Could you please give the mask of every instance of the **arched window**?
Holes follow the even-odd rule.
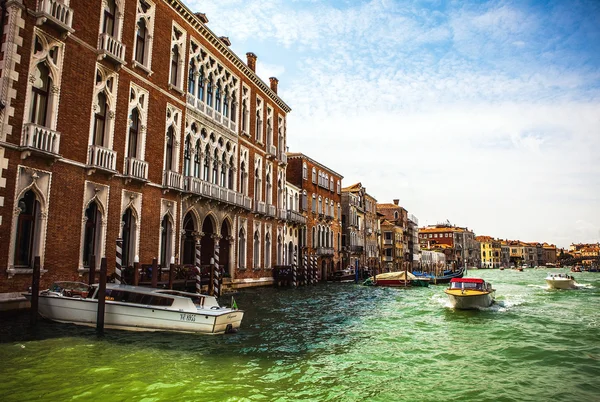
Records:
[[[137,158],[138,141],[140,124],[139,112],[137,108],[134,108],[131,113],[130,118],[131,124],[130,124],[128,140],[128,157],[133,158]]]
[[[233,167],[234,165],[233,158],[230,158],[230,165],[228,171],[228,188],[232,190],[234,189],[234,171]]]
[[[218,152],[215,148],[213,159],[212,179],[212,183],[217,184],[218,184],[218,165],[219,163]]]
[[[223,115],[224,117],[228,117],[229,115],[229,106],[228,89],[229,88],[225,87],[223,97]]]
[[[146,23],[144,19],[140,19],[137,24],[136,38],[136,42],[135,47],[136,45],[135,56],[135,61],[142,65],[145,64],[145,52],[146,40],[147,34]]]
[[[227,164],[226,157],[225,153],[223,153],[222,158],[221,168],[220,177],[220,186],[222,187],[226,187],[226,168]]]
[[[239,268],[241,269],[245,269],[246,265],[246,245],[245,232],[243,228],[241,228],[239,232],[238,239],[238,256]]]
[[[200,174],[200,163],[201,145],[201,141],[198,139],[196,142],[195,148],[194,161],[194,177],[198,178]]]
[[[207,84],[206,83],[207,89],[206,102],[208,106],[213,107],[213,102],[212,104],[213,98],[212,79],[212,74],[209,74]]]
[[[104,146],[105,138],[106,123],[107,111],[108,108],[106,96],[103,91],[98,94],[98,105],[97,110],[94,116],[94,141],[93,145]]]
[[[187,213],[184,219],[183,227],[184,233],[183,246],[183,250],[182,263],[191,265],[195,263],[195,258],[196,242],[193,235],[195,228],[194,222],[191,213]]]
[[[308,203],[307,194],[306,190],[304,190],[302,196],[302,208],[303,210],[307,210],[308,208]]]
[[[97,256],[100,237],[101,223],[101,214],[96,203],[97,202],[91,202],[85,212],[85,219],[86,217],[84,233],[83,256],[83,266],[88,267],[90,266],[90,256],[93,255]]]
[[[312,230],[312,247],[315,248],[317,247],[317,236],[316,227],[313,227]]]
[[[170,263],[171,249],[171,241],[170,243],[172,229],[172,225],[168,215],[165,215],[161,223],[161,231],[160,248],[161,254],[160,263],[161,267],[167,267],[167,264]]]
[[[116,11],[117,11],[116,7],[115,0],[106,0],[105,3],[104,14],[103,29],[103,33],[107,34],[111,36],[115,36],[115,23]]]
[[[232,94],[231,99],[231,103],[230,107],[231,109],[230,114],[230,118],[232,122],[235,122],[236,120],[236,98],[234,94]]]
[[[135,218],[132,212],[131,208],[128,208],[122,218],[123,229],[122,230],[122,239],[123,243],[122,248],[122,266],[127,267],[133,264],[134,260],[135,246]]]
[[[258,230],[256,230],[254,235],[253,252],[254,252],[253,259],[253,268],[257,270],[260,266],[260,236]]]
[[[51,85],[51,79],[49,74],[49,70],[45,63],[42,62],[37,65],[34,71],[35,80],[32,85],[32,96],[30,112],[30,122],[42,126],[47,126],[48,118],[47,120],[47,115],[49,100],[49,89]]]
[[[210,167],[210,150],[208,145],[206,145],[204,158],[203,173],[203,180],[208,181],[209,181],[210,174],[209,176]]]
[[[174,149],[173,144],[174,146],[174,129],[171,125],[167,131],[167,133],[166,154],[165,165],[165,169],[170,171],[174,170],[173,155]]]
[[[179,50],[178,46],[173,46],[172,50],[171,67],[171,72],[170,81],[171,85],[178,87],[179,63],[180,59]]]
[[[308,175],[308,171],[306,163],[303,163],[303,179],[306,180],[307,180]]]
[[[218,113],[219,112],[221,111],[221,83],[219,82],[218,81],[216,86],[215,93],[215,109]]]
[[[184,146],[184,168],[183,170],[184,176],[190,176],[191,156],[191,139],[189,135],[186,138]]]
[[[246,100],[243,100],[242,103],[242,129],[243,131],[247,131],[248,123],[248,109],[247,107]]]
[[[192,59],[189,64],[188,75],[188,92],[193,95],[195,95],[195,61]]]
[[[245,162],[242,162],[240,168],[240,193],[246,195],[247,190],[246,185],[245,179],[246,175],[246,169]]]
[[[18,215],[15,251],[15,255],[14,266],[22,266],[31,267],[36,252],[34,243],[36,236],[37,229],[36,224],[39,207],[39,203],[36,198],[35,194],[32,190],[28,190],[18,202],[19,216]]]
[[[267,232],[266,236],[265,237],[265,258],[264,256],[265,264],[265,268],[270,268],[271,264],[271,246],[270,233]]]
[[[204,102],[204,86],[205,82],[204,75],[204,70],[202,66],[201,66],[199,70],[198,84],[197,93],[197,98],[203,102]]]

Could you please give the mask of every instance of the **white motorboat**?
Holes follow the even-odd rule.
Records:
[[[548,275],[545,279],[546,282],[551,289],[573,289],[577,287],[574,277],[563,273],[548,273]]]
[[[491,306],[495,300],[495,291],[492,287],[492,285],[479,278],[453,278],[450,283],[450,287],[445,290],[445,292],[448,296],[452,307],[456,309],[477,309]]]
[[[105,328],[139,331],[162,331],[219,334],[234,332],[240,327],[244,312],[235,308],[221,307],[214,296],[163,289],[159,289],[113,284],[107,284],[105,299]],[[56,282],[48,289],[39,293],[38,312],[42,317],[59,322],[90,326],[96,326],[98,301],[98,284],[89,286],[83,282]],[[25,297],[31,298],[31,294],[26,294]]]

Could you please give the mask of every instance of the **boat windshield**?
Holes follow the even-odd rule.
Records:
[[[106,289],[106,300],[113,301],[136,304],[158,306],[163,306],[167,307],[173,305],[173,298],[160,295],[156,293],[140,293],[118,289]]]
[[[483,289],[483,283],[467,282],[452,282],[451,285],[451,289],[464,289],[479,290]]]
[[[70,296],[79,296],[86,297],[94,292],[90,289],[89,285],[82,282],[70,281],[60,281],[52,283],[48,290],[49,291],[59,293]]]

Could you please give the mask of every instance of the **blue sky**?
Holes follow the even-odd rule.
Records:
[[[219,36],[229,36],[233,49],[243,61],[248,50],[258,55],[257,74],[267,82],[270,76],[279,77],[279,94],[293,109],[288,118],[288,144],[291,151],[304,153],[343,175],[345,186],[360,181],[380,203],[396,198],[425,225],[447,220],[474,230],[476,234],[527,241],[547,241],[564,247],[573,242],[600,242],[600,1],[404,1],[382,0],[346,1],[302,0],[185,0],[190,9],[208,14],[208,27]]]

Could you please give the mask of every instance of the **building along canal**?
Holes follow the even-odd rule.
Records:
[[[29,329],[29,316],[25,313],[0,316],[1,395],[3,401],[58,400],[117,400],[173,401],[194,400],[213,401],[228,400],[459,401],[584,401],[600,400],[600,273],[575,273],[582,288],[570,291],[551,291],[546,289],[544,278],[549,270],[528,269],[524,272],[489,270],[470,271],[468,276],[479,276],[491,282],[496,289],[497,304],[482,311],[455,311],[448,308],[443,285],[408,289],[381,288],[335,283],[291,289],[261,288],[246,290],[235,295],[238,306],[246,311],[241,330],[236,334],[217,336],[168,333],[142,333],[107,330],[102,338],[95,335],[95,329],[40,320],[35,330]]]

